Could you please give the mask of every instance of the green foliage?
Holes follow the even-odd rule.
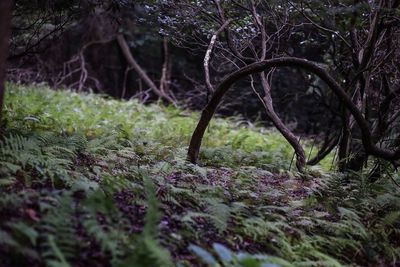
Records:
[[[159,209],[159,204],[155,194],[155,187],[150,179],[146,174],[143,178],[144,188],[147,200],[147,211],[144,219],[145,225],[137,243],[135,252],[120,266],[173,266],[169,252],[161,247],[157,239],[158,231],[158,225],[161,219],[161,215]]]
[[[55,91],[41,87],[25,87],[21,88],[13,84],[9,84],[7,97],[5,105],[7,125],[11,129],[24,130],[28,132],[49,130],[70,135],[75,133],[79,134],[83,133],[89,141],[97,143],[96,149],[102,149],[103,145],[97,142],[107,142],[124,139],[128,139],[141,149],[140,144],[145,147],[155,145],[176,149],[186,146],[198,119],[198,114],[172,107],[165,107],[155,104],[147,106],[140,105],[136,100],[126,101],[118,101],[104,98],[91,94],[80,94],[62,91]],[[244,125],[239,118],[218,119],[213,120],[203,140],[204,153],[202,153],[202,159],[207,164],[230,166],[257,164],[261,166],[288,169],[293,153],[292,147],[286,143],[281,135],[274,131],[267,131],[263,128],[250,125]]]
[[[277,134],[261,128],[238,126],[232,120],[218,119],[211,126],[202,155],[203,166],[196,166],[185,162],[186,144],[197,117],[195,113],[157,105],[143,106],[134,101],[120,102],[89,94],[83,95],[40,88],[21,88],[11,85],[6,103],[6,128],[0,142],[0,254],[5,266],[174,266],[201,266],[202,262],[214,266],[292,266],[395,265],[400,259],[400,212],[400,190],[392,181],[399,182],[400,176],[387,166],[387,175],[372,184],[364,174],[344,175],[324,172],[320,167],[310,169],[307,175],[301,177],[287,170],[292,155],[290,149]]]
[[[198,246],[194,245],[190,245],[189,249],[203,262],[209,266],[240,267],[264,267],[293,266],[289,263],[271,256],[261,255],[252,255],[245,253],[235,253],[233,252],[223,245],[218,243],[213,243],[213,253],[217,256],[217,260],[211,253]],[[273,264],[275,263],[279,263],[281,265]]]
[[[81,240],[75,236],[76,218],[74,215],[74,210],[72,205],[72,199],[66,195],[64,196],[57,196],[52,199],[54,206],[45,206],[42,208],[45,214],[41,220],[39,228],[43,242],[41,242],[40,247],[41,256],[45,261],[47,266],[62,267],[70,266],[68,262],[76,257]]]

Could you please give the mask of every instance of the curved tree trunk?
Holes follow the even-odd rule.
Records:
[[[328,141],[329,140],[327,140],[315,157],[307,161],[307,165],[315,165],[317,164],[327,156],[337,145],[340,139],[339,137],[335,137]]]
[[[377,147],[373,142],[368,123],[365,119],[360,111],[343,89],[329,74],[327,71],[315,63],[307,60],[291,57],[282,57],[277,59],[266,60],[251,64],[231,74],[219,85],[210,101],[202,112],[200,119],[190,141],[187,158],[190,162],[195,163],[197,162],[199,151],[204,133],[209,123],[224,95],[231,87],[234,83],[250,74],[258,73],[272,67],[299,67],[309,71],[316,75],[324,81],[354,117],[355,120],[361,130],[362,136],[362,142],[367,154],[373,155],[380,158],[392,161],[400,158],[400,147],[393,151]]]
[[[2,111],[4,95],[5,87],[6,65],[6,61],[8,56],[9,50],[9,38],[11,30],[11,24],[12,10],[13,0],[1,0],[0,3],[0,122],[2,117]]]
[[[265,95],[263,101],[264,102],[267,115],[271,120],[274,125],[278,130],[294,149],[296,156],[296,167],[301,171],[306,164],[305,159],[305,153],[300,143],[296,137],[292,132],[282,121],[276,113],[273,107],[273,103],[271,95],[271,89],[267,79],[263,71],[260,74],[261,82]]]

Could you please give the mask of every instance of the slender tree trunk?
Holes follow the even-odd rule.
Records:
[[[339,171],[345,171],[349,155],[349,151],[350,135],[350,128],[349,115],[346,109],[343,110],[342,119],[342,130],[338,151],[338,163]]]
[[[168,41],[166,37],[163,38],[162,47],[162,53],[163,57],[162,70],[159,87],[161,92],[164,94],[169,94],[169,82],[170,82],[169,78],[170,74],[169,75],[170,67],[169,69],[170,64],[169,53],[168,45]]]
[[[265,76],[264,71],[260,73],[261,82],[265,95],[263,100],[267,114],[267,115],[274,125],[278,130],[294,149],[296,156],[296,166],[300,172],[306,164],[305,159],[305,152],[297,138],[292,132],[282,121],[279,117],[274,110],[273,105],[270,86]]]
[[[223,25],[216,31],[214,33],[211,39],[209,44],[203,61],[204,71],[205,81],[207,89],[207,102],[209,97],[208,96],[212,94],[214,92],[214,88],[210,80],[209,64],[211,57],[211,55],[219,34],[230,24],[232,20],[230,19],[223,23]]]
[[[339,135],[338,137],[334,137],[330,140],[326,140],[322,147],[318,152],[316,156],[311,159],[307,161],[307,165],[315,165],[317,164],[327,156],[337,145],[340,140],[340,139]]]
[[[13,1],[11,0],[0,0],[0,122],[2,118],[2,110],[4,99],[5,84],[6,68],[6,61],[8,56],[9,48],[9,43],[11,28],[12,9]]]
[[[117,40],[125,58],[130,66],[137,72],[140,77],[151,89],[157,96],[166,100],[170,103],[176,106],[174,99],[170,96],[164,93],[157,87],[153,81],[142,68],[136,61],[133,57],[129,49],[129,47],[123,35],[121,34],[117,36]]]

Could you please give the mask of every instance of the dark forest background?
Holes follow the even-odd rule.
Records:
[[[198,110],[203,108],[207,101],[207,97],[203,74],[203,60],[209,36],[198,36],[198,43],[185,43],[177,42],[162,32],[162,25],[153,17],[158,15],[145,8],[145,4],[135,3],[131,1],[112,1],[108,3],[98,3],[94,1],[17,1],[13,21],[11,48],[9,59],[10,65],[7,74],[9,80],[26,84],[44,82],[55,88],[68,88],[80,91],[92,91],[118,98],[138,97],[145,102],[153,101],[157,98],[134,70],[129,66],[115,38],[116,32],[124,33],[134,58],[155,82],[159,84],[165,56],[168,52],[168,86],[178,100],[190,108]],[[314,135],[338,121],[328,119],[325,112],[328,105],[321,97],[318,86],[311,77],[300,70],[285,68],[275,72],[272,81],[274,103],[277,113],[294,131],[308,135]],[[246,82],[242,82],[228,96],[219,112],[224,115],[240,115],[252,121],[262,121],[267,126],[272,126],[263,110],[262,104]],[[312,27],[304,27],[302,36],[285,39],[283,45],[295,56],[317,61],[321,60],[326,52],[324,40]],[[216,63],[212,70],[222,77],[224,73]]]
[[[315,160],[310,161],[315,164],[336,148],[340,170],[362,170],[371,155],[388,161],[397,166],[400,150],[393,150],[400,141],[398,133],[399,105],[399,0],[377,1],[218,1],[130,1],[120,0],[30,1],[18,0],[13,6],[10,47],[8,56],[7,76],[10,81],[27,84],[44,82],[55,88],[67,88],[79,91],[91,91],[117,98],[137,98],[144,103],[161,100],[167,104],[213,113],[218,105],[218,112],[223,115],[240,115],[246,120],[275,127],[293,147],[301,166],[305,165],[305,154],[299,140],[302,136],[313,137],[322,147]],[[220,104],[220,99],[230,87],[224,88],[224,82],[235,81],[241,78]],[[257,64],[271,64],[271,67],[255,71]],[[10,14],[11,10],[3,9],[5,15]]]

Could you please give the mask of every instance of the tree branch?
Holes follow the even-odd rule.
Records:
[[[223,23],[223,24],[213,35],[211,39],[204,58],[204,64],[203,62],[204,68],[205,82],[209,93],[213,93],[214,91],[213,85],[211,84],[210,79],[209,67],[209,63],[211,56],[212,51],[218,36],[227,26],[231,23],[232,19],[230,19]]]
[[[197,126],[192,136],[189,146],[187,158],[190,162],[195,163],[197,162],[199,151],[204,133],[210,121],[222,99],[225,94],[235,82],[251,74],[258,73],[272,67],[299,67],[309,71],[316,75],[328,85],[333,92],[350,112],[354,117],[361,130],[362,136],[362,142],[367,154],[373,155],[386,160],[393,161],[400,158],[400,149],[398,148],[394,151],[377,147],[372,141],[370,129],[367,122],[360,111],[343,89],[328,72],[317,64],[308,60],[292,57],[282,57],[251,64],[236,71],[223,80],[217,88],[212,98],[203,111]]]
[[[118,43],[127,61],[131,66],[138,74],[143,81],[147,84],[156,95],[164,99],[176,106],[175,102],[169,95],[165,94],[159,90],[159,89],[146,73],[136,61],[133,57],[131,53],[127,43],[123,35],[119,34],[117,38]]]

